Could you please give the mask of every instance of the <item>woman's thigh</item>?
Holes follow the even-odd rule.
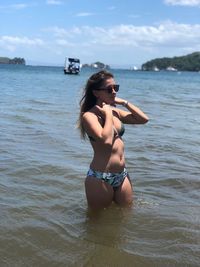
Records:
[[[99,209],[107,207],[112,203],[114,194],[113,188],[108,184],[105,182],[104,182],[97,178],[93,177],[87,177],[85,181],[85,190],[88,203],[89,207],[93,209]]]
[[[130,206],[128,205],[132,204],[133,198],[133,190],[131,182],[129,177],[127,176],[124,180],[121,186],[119,188],[118,187],[114,193],[114,199],[115,203],[116,203],[122,206]]]

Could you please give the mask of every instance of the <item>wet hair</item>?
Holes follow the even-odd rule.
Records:
[[[97,99],[95,95],[93,94],[93,90],[97,90],[102,87],[103,87],[107,79],[114,78],[114,75],[111,73],[105,70],[98,71],[100,72],[95,73],[89,78],[83,91],[83,95],[80,101],[80,112],[78,122],[78,127],[80,130],[81,136],[84,140],[86,136],[86,134],[84,128],[82,124],[82,116],[85,112],[89,111],[92,107],[96,105]]]

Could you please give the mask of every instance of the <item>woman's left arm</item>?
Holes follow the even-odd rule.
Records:
[[[118,109],[119,115],[122,122],[126,124],[144,124],[148,122],[149,120],[148,116],[140,109],[139,108],[128,101],[117,97],[115,99],[115,103],[116,105],[120,105],[124,106],[127,110],[127,111],[120,109]]]

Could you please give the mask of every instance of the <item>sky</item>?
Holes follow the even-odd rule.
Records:
[[[75,57],[80,59],[82,64],[89,64],[99,61],[114,67],[131,67],[135,66],[139,67],[147,61],[156,58],[180,56],[188,54],[196,51],[200,51],[200,0],[83,0],[0,0],[0,56],[12,58],[17,57],[21,57],[26,60],[26,64],[35,65],[57,65],[62,66],[66,57]]]

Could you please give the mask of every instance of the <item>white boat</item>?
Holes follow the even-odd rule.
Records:
[[[177,69],[171,66],[170,66],[165,69],[168,71],[177,71]]]
[[[81,67],[80,60],[76,58],[68,58],[66,57],[65,59],[64,74],[79,74],[79,73],[81,69]]]
[[[153,69],[153,71],[157,71],[156,72],[160,71],[158,67],[156,66],[154,66]]]
[[[133,66],[133,68],[131,68],[131,70],[136,71],[138,71],[139,70],[137,66]]]
[[[93,69],[94,68],[98,68],[98,66],[95,62],[94,64],[92,64]]]

